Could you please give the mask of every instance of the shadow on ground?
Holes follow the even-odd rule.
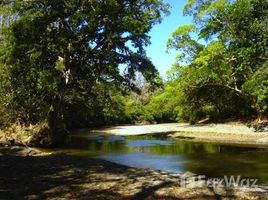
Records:
[[[27,157],[5,155],[0,157],[0,199],[117,199],[141,199],[152,198],[155,191],[166,187],[170,187],[171,183],[168,175],[163,172],[158,172],[147,170],[140,170],[119,165],[109,162],[89,158],[61,155],[55,155],[39,157],[25,156]]]
[[[37,156],[26,156],[2,155],[0,158],[0,199],[58,199],[89,199],[100,200],[141,199],[221,199],[221,197],[209,189],[194,189],[180,188],[179,185],[180,176],[177,174],[170,174],[166,172],[144,169],[137,169],[119,165],[106,161],[89,158],[63,155]]]

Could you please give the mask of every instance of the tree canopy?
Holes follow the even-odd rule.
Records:
[[[179,119],[197,120],[206,117],[217,119],[238,118],[249,118],[256,116],[263,118],[267,116],[268,94],[267,84],[268,32],[268,5],[267,1],[257,0],[208,0],[204,1],[194,0],[189,0],[184,9],[184,14],[193,17],[193,24],[178,27],[173,34],[172,38],[168,42],[168,48],[174,48],[180,52],[173,67],[169,72],[170,76],[164,94],[159,94],[163,96],[168,95],[171,87],[174,91],[169,99],[167,104],[173,105],[174,99],[177,102],[175,107],[180,108],[181,112],[176,114]],[[174,109],[174,105],[167,112],[172,113]]]
[[[105,104],[112,99],[109,93],[119,88],[133,88],[136,72],[140,72],[152,85],[157,77],[157,71],[146,55],[144,48],[150,43],[149,32],[153,25],[160,22],[163,14],[167,13],[168,6],[160,0],[113,0],[109,1],[103,0],[83,0],[79,1],[73,0],[64,1],[60,0],[47,1],[43,0],[29,1],[20,0],[16,1],[4,0],[1,6],[1,14],[3,33],[1,34],[4,39],[1,45],[1,67],[8,72],[8,84],[1,88],[8,88],[11,98],[8,106],[14,111],[12,117],[25,123],[36,123],[41,120],[47,119],[51,129],[56,130],[58,125],[66,122],[78,107],[85,108],[91,113],[90,109],[96,110],[93,115],[93,119],[104,114],[105,108],[97,103],[100,99],[106,100],[100,103]],[[120,67],[125,70],[120,71]]]

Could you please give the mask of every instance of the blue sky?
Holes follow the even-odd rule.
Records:
[[[150,57],[153,63],[159,71],[161,76],[166,77],[166,71],[171,67],[175,60],[176,55],[176,51],[173,51],[169,53],[166,52],[166,47],[167,41],[178,26],[191,23],[192,22],[192,18],[183,16],[183,8],[186,3],[189,0],[165,0],[166,3],[170,4],[171,8],[170,9],[170,15],[164,18],[161,24],[155,25],[153,29],[152,29],[150,33],[151,39],[151,45],[146,48],[148,57]]]

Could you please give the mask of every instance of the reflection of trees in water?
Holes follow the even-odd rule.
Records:
[[[173,145],[169,145],[165,146],[161,145],[155,145],[148,148],[151,152],[160,155],[179,155],[183,157],[185,162],[181,162],[180,164],[185,171],[190,171],[197,174],[203,174],[209,177],[222,177],[225,175],[240,175],[244,177],[257,178],[261,181],[266,183],[268,180],[268,159],[267,148],[250,147],[240,146],[235,146],[221,145],[204,143],[200,143],[181,141],[183,142],[177,142]]]
[[[149,147],[150,151],[154,153],[161,154],[191,154],[210,153],[217,153],[218,151],[218,146],[216,145],[210,144],[206,144],[187,142],[176,142],[172,145],[156,145]]]
[[[79,138],[72,138],[69,144],[70,147],[84,149],[88,151],[92,151],[100,152],[98,151],[105,152],[127,152],[128,150],[128,148],[125,140],[116,140],[112,141],[107,137],[103,137],[95,139],[87,139],[84,137]]]
[[[220,152],[213,154],[185,154],[184,157],[189,162],[185,162],[183,167],[188,171],[198,174],[203,174],[209,177],[222,177],[226,175],[237,175],[235,176],[241,175],[242,177],[257,178],[262,182],[268,182],[268,157],[267,153],[259,151],[253,152],[245,151],[244,153],[241,149],[236,153],[233,148],[232,151],[226,150],[227,147],[224,147]]]
[[[189,142],[191,141],[179,141],[163,143],[166,140],[161,140],[158,145],[157,140],[145,137],[133,137],[125,139],[116,140],[112,140],[108,137],[103,137],[103,138],[96,140],[77,139],[72,141],[72,145],[85,149],[92,152],[100,152],[103,154],[110,153],[121,154],[134,152],[139,153],[150,153],[154,156],[159,156],[159,162],[165,162],[161,160],[161,156],[175,156],[170,158],[172,163],[173,161],[186,171],[190,171],[197,174],[201,174],[210,177],[222,177],[225,175],[239,175],[246,177],[258,178],[262,181],[268,181],[268,156],[266,148],[220,145],[216,144]],[[132,142],[134,141],[135,145],[131,146]]]

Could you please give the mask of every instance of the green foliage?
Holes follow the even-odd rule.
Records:
[[[12,120],[12,117],[10,112],[9,114],[8,102],[10,102],[11,96],[11,92],[9,86],[9,81],[7,75],[8,75],[5,69],[5,66],[1,65],[0,66],[0,104],[0,128],[7,127]]]
[[[255,74],[248,80],[247,80],[243,86],[243,90],[248,93],[252,94],[255,98],[255,106],[259,111],[259,112],[264,114],[268,114],[268,63],[266,62]]]
[[[168,49],[174,48],[175,49],[180,51],[182,53],[179,55],[179,59],[186,62],[191,62],[196,54],[203,49],[203,45],[202,45],[192,38],[191,34],[196,32],[197,30],[197,28],[193,25],[184,25],[179,27],[178,27],[173,34],[171,39],[168,40],[167,45]]]
[[[64,124],[68,126],[93,124],[98,122],[102,124],[111,122],[124,120],[124,97],[118,90],[135,87],[134,80],[138,71],[153,85],[157,80],[157,71],[146,55],[144,47],[150,43],[148,34],[153,25],[160,22],[163,14],[167,13],[168,6],[160,0],[142,0],[136,1],[122,0],[100,1],[96,0],[78,1],[71,0],[65,1],[61,0],[49,1],[28,1],[20,0],[16,1],[4,0],[1,4],[0,14],[3,22],[1,36],[3,40],[1,48],[1,70],[5,70],[3,83],[1,79],[1,93],[8,84],[10,91],[5,91],[9,99],[1,98],[1,103],[5,102],[11,110],[13,118],[23,123],[37,123],[46,119],[52,132],[57,132],[58,125]],[[120,73],[119,66],[126,66],[125,73]]]
[[[268,3],[262,0],[189,0],[184,9],[184,14],[193,17],[194,24],[180,26],[173,33],[167,44],[168,49],[178,50],[177,60],[169,71],[165,84],[145,52],[145,48],[149,43],[149,32],[154,25],[160,22],[163,14],[167,14],[168,6],[160,0],[140,0],[136,1],[122,0],[100,1],[96,0],[86,1],[63,0],[45,1],[4,0],[1,4],[0,13],[1,30],[0,35],[0,120],[0,126],[6,126],[10,122],[18,121],[28,124],[47,123],[46,132],[75,127],[86,127],[112,123],[177,121],[187,120],[193,123],[206,117],[214,121],[231,118],[266,117],[268,113],[267,67],[268,49]],[[120,72],[119,67],[125,66],[124,74]],[[128,90],[136,88],[136,92]]]
[[[193,17],[194,21],[194,25],[185,25],[176,29],[168,43],[168,48],[173,48],[180,51],[176,62],[168,73],[169,77],[163,92],[153,97],[149,105],[158,112],[152,111],[153,115],[157,118],[185,120],[195,122],[206,117],[212,120],[222,120],[230,118],[244,118],[267,115],[267,62],[268,52],[267,48],[268,44],[268,34],[267,30],[268,20],[268,5],[266,1],[258,0],[238,0],[234,1],[222,0],[209,0],[205,1],[189,0],[184,9],[184,13]],[[193,32],[199,36],[198,40],[194,39]],[[169,117],[164,116],[168,113]]]

